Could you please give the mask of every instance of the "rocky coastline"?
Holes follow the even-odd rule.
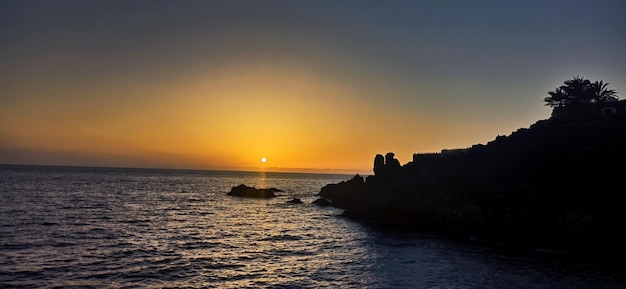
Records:
[[[603,258],[626,258],[626,238],[621,231],[626,223],[626,195],[623,188],[626,159],[626,113],[618,115],[540,120],[529,127],[520,129],[507,136],[499,136],[485,145],[479,144],[466,149],[444,150],[439,153],[415,154],[412,161],[401,166],[393,153],[375,156],[373,170],[375,174],[365,177],[356,174],[352,179],[323,187],[319,193],[320,203],[344,209],[343,215],[366,222],[414,229],[519,248],[544,248],[591,255]]]

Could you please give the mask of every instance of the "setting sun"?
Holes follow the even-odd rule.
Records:
[[[267,158],[263,157],[262,156],[261,161],[262,163],[266,163],[267,162]]]
[[[590,79],[602,79],[620,94],[626,90],[624,65],[614,59],[623,59],[623,26],[623,1],[594,1],[594,19],[611,21],[585,21],[585,31],[602,31],[590,42],[574,36],[578,30],[555,33],[563,28],[554,15],[534,14],[531,28],[519,12],[559,10],[561,6],[550,1],[495,5],[462,4],[454,10],[440,2],[405,1],[381,9],[379,1],[352,7],[318,1],[253,4],[241,5],[235,1],[201,1],[153,3],[145,10],[141,1],[100,10],[100,1],[82,1],[71,9],[56,3],[38,4],[7,0],[0,2],[1,38],[11,37],[0,49],[0,164],[54,165],[254,171],[327,172],[371,174],[374,155],[393,152],[402,165],[408,163],[415,153],[430,153],[482,144],[551,116],[551,109],[542,102],[554,85],[579,73]],[[578,7],[558,14],[565,19],[587,19],[592,11]],[[496,27],[489,21],[508,20]],[[537,23],[548,26],[536,30]],[[557,41],[541,41],[561,36]],[[485,17],[475,17],[480,10]]]

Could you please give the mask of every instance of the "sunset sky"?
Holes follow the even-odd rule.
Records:
[[[375,154],[393,152],[402,164],[410,161],[413,153],[432,152],[487,142],[550,116],[551,109],[543,104],[546,93],[576,75],[609,83],[622,99],[626,97],[626,1],[547,1],[320,1],[50,1],[0,1],[0,163],[91,166],[288,171],[371,172]]]

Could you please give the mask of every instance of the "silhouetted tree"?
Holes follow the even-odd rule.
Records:
[[[601,79],[600,81],[596,81],[590,84],[589,90],[593,100],[596,102],[603,102],[617,100],[617,94],[615,90],[609,89],[607,87],[609,83],[604,83]]]
[[[592,95],[590,92],[590,87],[591,83],[590,81],[579,76],[576,76],[572,79],[564,81],[564,85],[560,87],[566,94],[570,102],[590,102],[592,99]]]
[[[592,82],[589,80],[579,76],[576,76],[571,79],[564,81],[564,85],[558,87],[553,91],[548,92],[549,97],[545,97],[544,100],[548,106],[555,107],[562,107],[575,102],[597,103],[615,100],[619,100],[616,91],[607,88],[608,84],[601,81]]]
[[[561,107],[565,105],[567,103],[568,97],[567,95],[561,87],[557,88],[553,91],[549,91],[548,93],[550,96],[545,98],[544,100],[548,106],[553,107]]]

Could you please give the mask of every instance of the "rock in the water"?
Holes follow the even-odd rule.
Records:
[[[312,203],[320,206],[330,206],[332,205],[331,202],[323,198],[320,198],[316,200]]]
[[[288,203],[297,204],[299,204],[304,203],[298,198],[293,198],[293,199],[288,201]]]
[[[243,184],[232,188],[230,192],[226,195],[243,197],[258,198],[271,198],[276,196],[274,192],[281,192],[282,190],[276,188],[262,189],[258,189],[253,187],[249,187]]]
[[[320,192],[318,195],[328,200],[332,200],[332,206],[345,209],[346,208],[355,206],[367,199],[365,190],[367,187],[363,178],[357,173],[352,179],[335,184],[329,184],[321,188]]]

